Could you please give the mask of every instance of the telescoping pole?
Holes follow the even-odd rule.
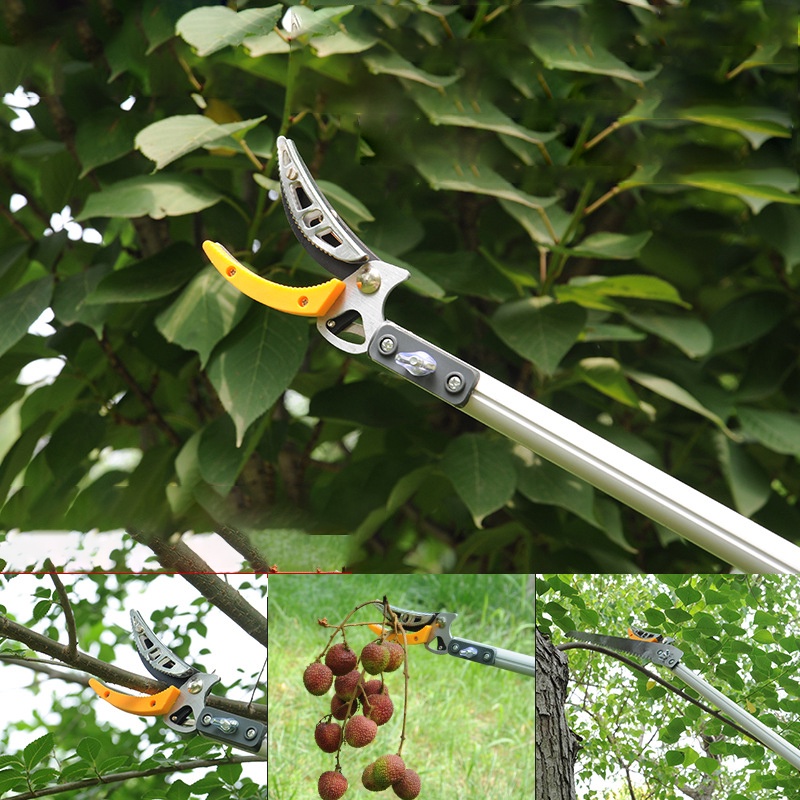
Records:
[[[488,375],[480,372],[477,384],[462,410],[476,419],[660,523],[742,571],[800,573],[800,548],[734,511]]]
[[[773,730],[757,719],[682,664],[678,663],[672,671],[688,685],[715,705],[741,727],[746,730],[765,746],[783,758],[795,768],[800,769],[800,750],[788,742]]]

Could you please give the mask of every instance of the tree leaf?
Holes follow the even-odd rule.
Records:
[[[748,438],[754,439],[775,452],[788,455],[800,456],[800,415],[782,411],[765,410],[740,406],[736,411],[744,433]]]
[[[419,83],[432,88],[442,88],[450,85],[458,80],[460,76],[459,72],[450,76],[438,76],[420,69],[396,53],[389,52],[378,55],[371,55],[364,58],[364,63],[372,74],[387,74]]]
[[[135,146],[147,157],[156,162],[156,170],[160,169],[184,155],[200,147],[239,147],[238,142],[232,135],[252,130],[267,117],[263,116],[250,119],[218,124],[208,117],[200,114],[173,116],[148,125],[136,135]]]
[[[549,298],[534,298],[504,304],[491,318],[492,328],[509,347],[533,363],[546,374],[553,374],[564,357],[578,339],[586,320],[586,312],[579,306],[573,303],[555,303]]]
[[[529,47],[548,69],[562,70],[605,75],[642,85],[657,74],[660,70],[641,71],[631,68],[598,43],[585,38],[581,42],[577,35],[564,30],[542,25],[535,28],[531,33]]]
[[[242,43],[246,37],[268,34],[278,21],[282,11],[280,4],[265,8],[244,9],[238,13],[229,8],[216,6],[196,8],[181,17],[176,24],[176,33],[191,45],[196,48],[199,56],[207,56],[228,46],[236,46]]]
[[[26,745],[23,751],[23,760],[28,771],[31,771],[36,765],[41,763],[47,759],[53,751],[54,743],[54,738],[53,734],[49,732]]]
[[[142,118],[133,111],[126,112],[119,109],[103,109],[97,113],[83,119],[78,124],[75,136],[75,148],[82,167],[81,179],[96,167],[111,163],[133,151],[136,132],[141,128]]]
[[[540,144],[554,139],[558,134],[554,131],[544,133],[534,132],[516,123],[493,104],[488,98],[481,96],[470,96],[456,86],[444,91],[413,83],[409,81],[401,80],[409,95],[434,125],[446,125],[489,130],[536,144]]]
[[[441,464],[442,470],[452,483],[458,495],[470,511],[477,527],[482,527],[482,521],[486,516],[503,507],[510,501],[516,487],[517,474],[513,458],[506,443],[480,434],[464,434],[451,441],[444,453]]]
[[[778,168],[765,168],[757,170],[740,170],[709,172],[699,172],[681,176],[675,180],[681,184],[738,197],[744,202],[757,214],[767,205],[774,202],[798,205],[800,201],[800,195],[796,194],[800,180],[793,170]]]
[[[711,330],[699,319],[687,316],[683,317],[662,315],[653,313],[634,313],[626,312],[625,317],[636,326],[663,339],[675,345],[691,358],[698,358],[708,354],[712,347],[713,337]]]
[[[0,356],[9,351],[26,333],[29,328],[49,305],[53,289],[53,282],[52,277],[44,277],[26,284],[20,288],[0,299],[0,318],[3,322],[0,326]]]
[[[194,350],[199,354],[201,367],[204,367],[214,347],[241,321],[252,304],[249,298],[241,293],[227,281],[221,279],[218,272],[212,267],[207,267],[194,278],[175,301],[156,318],[156,327],[167,340],[188,350]]]
[[[124,268],[110,273],[101,280],[94,291],[87,297],[86,302],[91,305],[114,303],[139,303],[162,298],[176,291],[193,277],[200,267],[201,258],[197,250],[185,242],[176,242],[156,254]]]
[[[589,308],[605,309],[610,308],[604,298],[632,298],[664,302],[680,305],[689,308],[689,304],[682,300],[677,290],[670,284],[662,279],[647,275],[621,275],[612,277],[588,276],[571,280],[568,285],[555,287],[556,297],[563,302],[574,302]],[[611,309],[616,311],[616,307],[612,304]]]
[[[749,456],[743,448],[721,434],[715,437],[719,460],[734,501],[735,508],[742,515],[750,517],[761,509],[769,499],[772,492],[769,476],[757,462]]]
[[[575,373],[584,382],[611,398],[628,406],[636,408],[640,407],[640,401],[628,382],[620,364],[616,359],[601,357],[583,358],[579,363]]]
[[[756,292],[744,295],[727,304],[712,315],[709,325],[713,338],[713,354],[719,354],[740,348],[761,338],[775,328],[786,315],[786,296],[773,292]]]
[[[223,342],[210,360],[207,371],[224,407],[234,421],[236,429],[236,446],[241,447],[245,432],[251,423],[267,411],[288,387],[302,364],[306,351],[308,327],[305,321],[269,309],[265,311],[258,307],[236,330],[231,341]]]
[[[98,217],[139,217],[148,215],[155,219],[196,213],[217,203],[223,195],[200,178],[192,175],[158,174],[126,179],[110,185],[98,192],[90,195],[76,221],[82,221]]]
[[[629,235],[606,232],[595,233],[587,237],[573,247],[569,251],[573,256],[589,258],[627,260],[637,257],[652,235],[650,231]]]
[[[774,137],[787,138],[791,137],[791,120],[788,114],[778,108],[737,105],[731,106],[700,106],[679,110],[677,117],[706,125],[739,132],[757,149],[767,140]]]
[[[317,184],[327,198],[331,200],[336,209],[352,228],[358,229],[360,223],[373,221],[374,217],[362,202],[341,187],[331,182],[323,180],[316,180]]]

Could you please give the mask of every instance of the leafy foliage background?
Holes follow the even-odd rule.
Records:
[[[796,746],[800,743],[800,707],[797,677],[797,578],[780,576],[704,575],[608,576],[548,574],[537,578],[536,625],[557,644],[572,640],[564,634],[575,629],[623,637],[631,623],[675,637],[685,654],[682,663]],[[796,796],[800,781],[796,770],[770,751],[737,733],[653,681],[602,654],[578,650],[567,651],[572,679],[566,711],[571,727],[581,738],[576,771],[579,796],[588,798],[636,797],[728,799],[737,800]],[[682,684],[668,670],[650,669],[677,686]]]
[[[13,100],[0,107],[0,317],[0,526],[6,529],[142,529],[150,536],[235,526],[266,547],[277,531],[348,535],[348,564],[367,571],[391,562],[399,570],[717,570],[719,563],[582,484],[358,358],[346,358],[311,332],[309,322],[259,308],[223,283],[201,255],[203,239],[220,241],[270,279],[304,286],[323,275],[294,241],[275,195],[274,137],[289,134],[343,216],[384,259],[409,267],[413,278],[389,303],[390,318],[788,537],[797,537],[800,436],[797,359],[798,264],[800,260],[796,126],[796,8],[789,0],[722,2],[554,0],[497,4],[405,2],[203,5],[182,0],[97,0],[80,4],[4,2],[0,35],[0,89],[35,92],[31,130],[13,130]],[[56,378],[22,386],[20,369],[46,357],[64,364]],[[78,223],[98,229],[103,244],[86,243],[74,226],[55,231],[51,215],[68,206]],[[44,337],[26,331],[50,307],[54,334]],[[302,545],[312,569],[329,555]],[[274,28],[292,7],[291,37]],[[9,204],[14,193],[28,199],[23,209]]]
[[[5,695],[0,714],[0,797],[60,795],[66,798],[104,797],[113,792],[115,797],[145,799],[233,798],[255,800],[266,798],[266,764],[239,764],[229,759],[238,752],[198,736],[182,737],[171,731],[161,720],[131,716],[105,705],[85,683],[86,675],[31,650],[19,642],[4,638],[0,644],[0,675],[16,671],[17,676],[4,679]],[[131,671],[148,677],[137,656],[129,628],[109,622],[116,617],[125,621],[135,599],[148,590],[163,593],[169,581],[184,583],[181,577],[112,575],[62,576],[75,622],[78,650],[115,666],[130,664]],[[208,600],[185,584],[171,596],[177,605],[166,603],[149,616],[152,627],[177,654],[199,668],[218,672],[224,679],[214,693],[248,702],[264,660],[246,662],[241,633],[225,633],[229,648],[225,654],[204,646],[210,628],[220,631],[220,619]],[[31,630],[65,644],[68,638],[62,601],[49,576],[6,576],[0,579],[0,613]],[[266,611],[266,583],[244,578],[236,583],[243,597]],[[63,792],[57,787],[100,776],[111,781],[114,775],[131,771],[143,773],[141,777]],[[177,765],[198,759],[222,759],[218,766],[207,772],[178,771]],[[266,703],[266,681],[252,697],[255,703]],[[28,674],[21,684],[18,675],[22,669]],[[225,617],[222,629],[235,624]]]

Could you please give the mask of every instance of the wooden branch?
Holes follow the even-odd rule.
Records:
[[[7,638],[22,643],[31,649],[49,656],[73,668],[89,673],[102,681],[133,689],[148,694],[152,694],[165,690],[169,685],[149,677],[145,677],[104,662],[78,650],[71,654],[69,647],[9,619],[5,615],[0,615],[0,637]],[[243,716],[251,715],[266,722],[266,706],[262,704],[250,704],[209,694],[207,698],[208,705]]]

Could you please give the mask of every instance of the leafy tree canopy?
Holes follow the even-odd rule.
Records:
[[[706,575],[607,576],[547,574],[537,581],[536,624],[558,644],[572,640],[564,634],[575,629],[623,637],[631,623],[674,637],[684,653],[683,664],[797,747],[800,742],[800,707],[797,677],[798,581],[781,576]],[[800,788],[798,771],[773,753],[639,672],[634,672],[605,655],[581,650],[568,650],[571,681],[566,710],[571,728],[581,737],[576,770],[578,796],[592,800],[639,797],[752,800],[796,796]],[[682,682],[668,671],[650,666],[651,671],[682,689]]]
[[[576,0],[504,3],[196,4],[183,0],[99,0],[83,3],[5,1],[0,32],[0,89],[13,94],[0,108],[0,317],[0,527],[10,530],[139,528],[149,537],[232,526],[268,551],[267,533],[347,535],[347,563],[367,570],[390,561],[400,570],[531,570],[535,568],[716,570],[717,561],[511,444],[358,357],[346,359],[300,319],[266,310],[226,286],[201,254],[203,239],[219,240],[269,279],[298,286],[321,282],[322,272],[293,239],[276,196],[275,137],[287,133],[344,217],[382,258],[410,268],[413,279],[388,304],[392,319],[786,536],[797,535],[800,438],[797,326],[800,200],[792,131],[797,77],[795,7],[789,0],[697,3]],[[37,380],[30,366],[56,358],[57,376]],[[30,325],[49,312],[48,335]],[[18,121],[25,104],[33,127]],[[311,568],[322,565],[307,543]]]

